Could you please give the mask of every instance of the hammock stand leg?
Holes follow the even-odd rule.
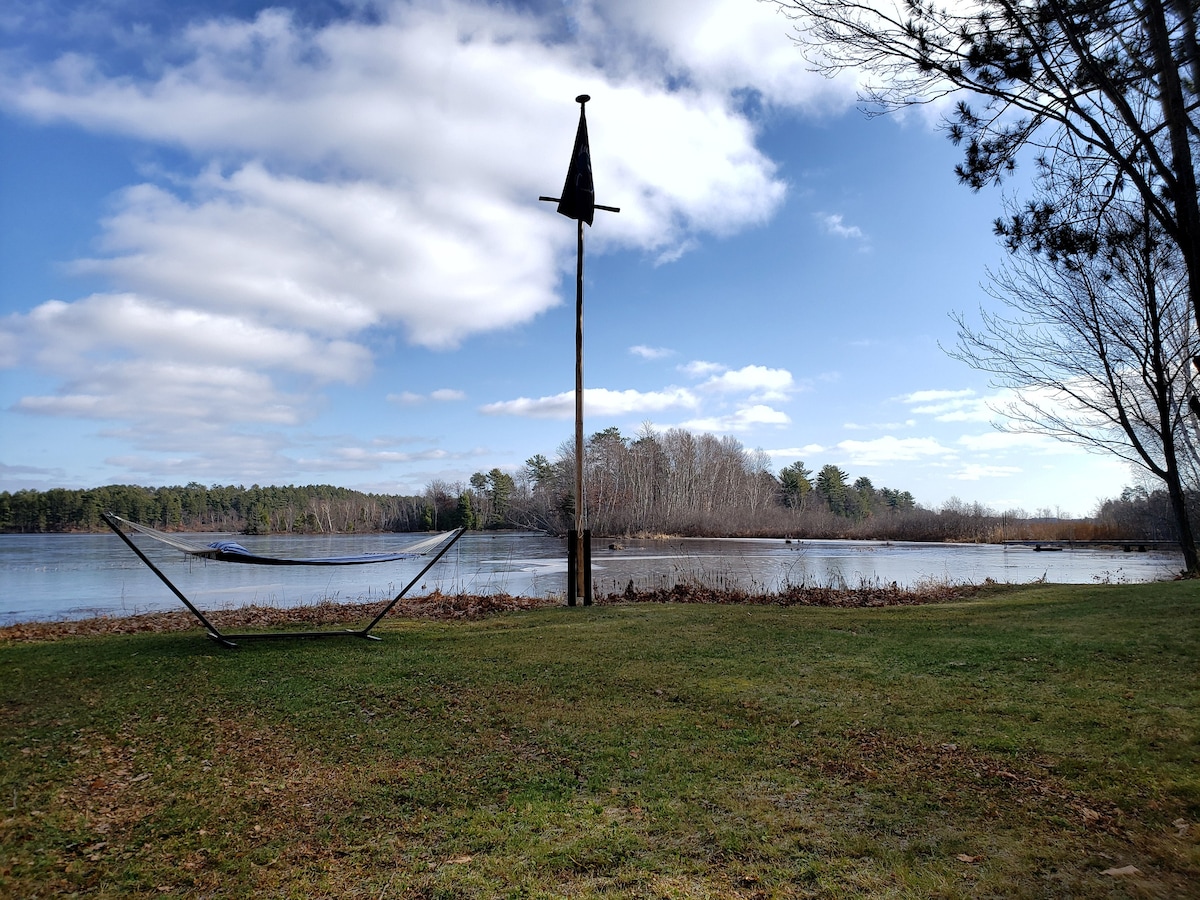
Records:
[[[237,648],[237,640],[273,640],[304,639],[348,636],[377,641],[382,639],[369,633],[378,623],[459,539],[468,529],[460,528],[453,536],[405,587],[384,608],[367,626],[361,629],[348,629],[337,631],[303,632],[259,632],[232,634],[223,634],[204,615],[166,576],[119,527],[108,515],[104,513],[104,519],[109,526],[133,551],[146,566],[165,584],[196,618],[206,630],[208,638],[227,648]]]
[[[109,526],[130,548],[149,569],[166,585],[197,619],[206,630],[208,637],[223,646],[230,648],[237,647],[234,643],[226,638],[203,614],[166,576],[121,529],[106,513],[102,516]]]
[[[303,638],[343,637],[350,636],[376,641],[382,639],[369,633],[395,605],[445,554],[468,529],[462,527],[453,536],[429,561],[420,571],[380,612],[368,625],[361,629],[347,629],[340,631],[316,632],[259,632],[235,634],[226,634],[220,638],[220,642],[233,646],[232,640],[281,640]]]
[[[368,634],[407,593],[425,574],[463,535],[468,530],[465,526],[458,529],[452,538],[406,586],[391,600],[361,632],[364,637]]]

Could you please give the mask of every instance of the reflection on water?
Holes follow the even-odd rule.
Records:
[[[1039,579],[1057,583],[1140,582],[1170,577],[1182,567],[1179,553],[1129,553],[1093,549],[1045,553],[993,545],[719,539],[679,539],[657,541],[623,540],[616,550],[597,539],[593,553],[593,577],[597,593],[621,592],[631,583],[637,589],[668,587],[695,580],[714,587],[773,592],[786,585],[850,587],[880,583],[912,587],[926,581],[1023,583]],[[114,534],[95,535],[0,535],[0,624],[135,613],[180,608],[178,601]],[[206,562],[141,538],[135,538],[150,558],[201,609],[219,609],[251,604],[291,606],[328,601],[350,602],[390,600],[422,569],[425,559],[358,566],[323,568],[263,567]],[[559,596],[565,591],[565,541],[536,534],[501,533],[465,535],[411,592],[415,595],[433,592]],[[412,540],[406,535],[238,536],[251,551],[276,555],[325,556],[387,551]],[[191,538],[205,543],[215,537],[208,533]]]

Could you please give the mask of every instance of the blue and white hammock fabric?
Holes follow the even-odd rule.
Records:
[[[387,562],[423,556],[439,547],[452,537],[456,532],[450,531],[428,537],[392,551],[335,557],[300,558],[265,556],[254,553],[235,541],[229,540],[217,540],[204,545],[184,540],[175,535],[163,532],[108,513],[107,516],[135,531],[190,555],[218,561],[262,565],[313,566],[353,565]]]

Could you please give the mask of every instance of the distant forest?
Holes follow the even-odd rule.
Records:
[[[590,436],[585,449],[587,518],[594,534],[614,537],[668,535],[993,542],[1008,539],[1174,539],[1166,493],[1129,488],[1084,519],[1061,519],[1052,511],[996,510],[954,499],[933,510],[919,505],[908,490],[875,486],[867,476],[854,477],[832,464],[813,470],[800,461],[773,472],[763,451],[747,451],[735,438],[700,435],[677,429],[628,437],[613,427]],[[574,445],[563,444],[554,460],[536,454],[514,474],[496,468],[473,475],[467,483],[430,482],[420,496],[372,494],[331,486],[205,486],[196,482],[170,487],[115,485],[86,489],[0,492],[0,530],[9,533],[48,533],[103,530],[102,511],[167,530],[266,533],[412,532],[467,527],[474,529],[519,528],[563,534],[573,521]]]

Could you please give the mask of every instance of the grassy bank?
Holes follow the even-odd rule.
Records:
[[[1148,585],[1006,588],[957,604],[870,609],[640,604],[512,612],[472,622],[387,622],[381,642],[277,643],[222,651],[192,631],[1,644],[0,895],[11,896],[560,897],[1200,897],[1200,592],[1194,583]]]

